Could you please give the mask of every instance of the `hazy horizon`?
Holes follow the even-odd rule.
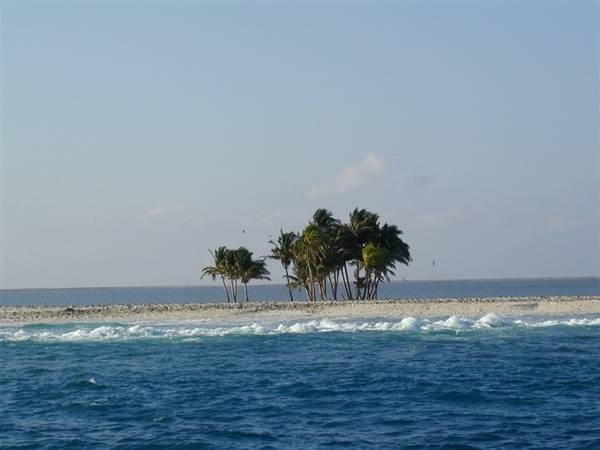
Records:
[[[100,285],[94,286],[90,285],[86,286],[44,287],[21,287],[1,288],[0,291],[19,290],[54,290],[77,289],[109,289],[113,288],[117,289],[156,288],[172,288],[176,289],[181,288],[213,288],[219,290],[223,289],[221,284],[217,283],[200,281],[196,284],[191,283],[182,285],[173,284],[159,285]],[[564,277],[520,277],[498,278],[433,279],[401,279],[395,278],[386,283],[418,283],[453,282],[474,281],[479,282],[483,281],[540,280],[557,280],[598,279],[600,277],[595,274],[590,276]],[[285,281],[260,281],[253,281],[249,284],[249,288],[265,286],[277,286],[286,287]],[[297,291],[302,291],[298,287]]]
[[[246,246],[257,256],[265,256],[280,230],[300,231],[317,208],[326,208],[344,222],[354,207],[369,209],[403,230],[414,260],[410,267],[398,266],[396,274],[410,281],[484,279],[597,277],[600,273],[600,136],[599,3],[367,3],[363,4],[69,3],[1,3],[0,289],[214,285],[200,278],[201,268],[211,262],[208,248]],[[274,284],[282,284],[282,271],[277,261],[268,261]]]

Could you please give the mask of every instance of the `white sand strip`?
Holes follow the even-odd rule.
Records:
[[[151,321],[267,319],[283,320],[312,317],[415,317],[460,315],[465,316],[475,316],[490,313],[505,315],[575,315],[600,314],[600,297],[561,297],[521,297],[453,299],[411,299],[357,302],[295,302],[224,304],[167,304],[109,305],[57,307],[35,306],[0,306],[0,324],[19,323],[76,322]]]

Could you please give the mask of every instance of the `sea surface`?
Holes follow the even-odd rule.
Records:
[[[600,315],[568,316],[499,316],[492,310],[483,316],[324,318],[290,320],[75,323],[0,325],[0,449],[296,449],[335,448],[376,449],[411,448],[417,449],[492,448],[547,449],[600,449]]]
[[[444,298],[519,296],[600,295],[600,277],[588,277],[586,278],[560,278],[476,280],[416,281],[383,283],[379,289],[379,298]],[[226,302],[226,298],[222,287],[191,286],[189,287],[116,287],[49,289],[26,289],[0,290],[0,305],[56,305],[54,306],[159,303],[192,303]],[[250,300],[259,301],[289,301],[289,295],[286,287],[282,285],[255,285],[249,284]],[[303,292],[299,290],[293,293],[296,300],[307,300]]]

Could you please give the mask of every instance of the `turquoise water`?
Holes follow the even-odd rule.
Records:
[[[600,316],[506,318],[490,314],[480,317],[325,319],[265,322],[214,322],[77,324],[0,326],[0,449],[202,448],[436,448],[600,448]]]

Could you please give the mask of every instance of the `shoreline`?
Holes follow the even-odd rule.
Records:
[[[195,320],[249,320],[258,319],[285,320],[320,317],[423,317],[459,315],[464,316],[484,315],[490,313],[513,316],[539,315],[550,316],[573,314],[577,315],[600,314],[600,296],[531,296],[526,297],[454,298],[375,300],[361,301],[293,302],[208,303],[164,304],[97,305],[60,307],[54,306],[0,306],[0,325],[47,323],[174,321]]]

